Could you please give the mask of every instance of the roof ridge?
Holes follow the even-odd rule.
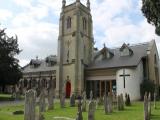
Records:
[[[147,41],[149,42],[137,43],[133,44],[129,44],[128,47],[132,47],[137,46],[149,44],[151,41]],[[118,46],[120,47],[114,47],[110,48],[111,50],[118,49],[122,46]],[[122,43],[122,45],[123,45],[123,44]]]

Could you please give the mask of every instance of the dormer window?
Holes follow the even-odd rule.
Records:
[[[87,21],[85,17],[82,18],[83,24],[83,30],[86,30],[87,28]]]
[[[40,60],[36,59],[35,61],[33,58],[30,62],[31,69],[32,68],[36,68],[40,66],[41,62]]]
[[[120,56],[131,56],[133,53],[132,49],[127,45],[124,43],[120,49]]]
[[[102,55],[102,59],[108,59],[113,57],[114,55],[109,48],[106,47],[104,43],[104,47],[101,51]]]
[[[71,17],[68,17],[67,20],[67,29],[71,28],[71,24],[72,22]]]
[[[47,66],[52,66],[56,64],[57,63],[56,58],[56,56],[51,56],[53,55],[49,56],[48,56],[45,61]]]

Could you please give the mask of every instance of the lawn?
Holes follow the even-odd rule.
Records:
[[[113,113],[109,115],[105,115],[104,112],[103,107],[101,106],[98,107],[95,113],[95,120],[143,120],[143,103],[141,102],[134,102],[131,107],[125,107],[125,109],[124,111],[120,111],[114,110],[114,112]],[[48,111],[44,113],[45,117],[45,120],[68,120],[66,119],[56,119],[56,117],[62,117],[75,118],[77,113],[77,107],[69,107],[68,103],[66,106],[66,108],[61,109],[59,104],[57,102],[55,105],[55,109],[50,111]],[[17,110],[23,110],[24,105],[18,105],[16,106],[10,106],[0,107],[0,120],[23,120],[23,115],[14,115],[11,113]],[[158,106],[158,109],[156,110],[155,111],[152,107],[152,119],[150,120],[160,120],[160,101],[157,106]],[[87,120],[87,112],[83,112],[83,120]]]
[[[11,94],[0,94],[0,102],[3,101],[14,101],[16,99],[14,98],[13,98]],[[24,98],[24,96],[20,96],[20,98],[18,99],[23,100]]]

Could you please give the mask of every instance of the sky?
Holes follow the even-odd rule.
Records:
[[[20,61],[20,65],[23,66],[27,64],[31,59],[35,59],[37,55],[39,59],[43,59],[48,56],[52,54],[53,55],[57,55],[57,48],[59,25],[59,18],[61,10],[62,4],[62,0],[0,0],[0,29],[7,28],[6,33],[10,36],[18,35],[19,49],[23,50],[17,57]],[[141,11],[141,7],[142,5],[141,0],[90,0],[91,4],[91,11],[93,19],[93,32],[95,44],[95,47],[102,49],[104,42],[108,48],[117,47],[121,46],[123,43],[130,44],[134,44],[151,41],[151,40],[155,39],[159,53],[160,53],[160,38],[155,33],[155,27],[147,23],[146,19],[143,15]],[[66,0],[67,5],[76,1],[77,0]],[[80,0],[85,6],[87,1],[88,0]]]

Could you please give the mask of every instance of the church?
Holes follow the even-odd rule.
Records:
[[[63,93],[65,93],[66,97],[70,97],[73,93],[76,95],[81,95],[83,91],[86,91],[88,97],[91,90],[93,93],[94,97],[103,97],[105,93],[113,93],[118,95],[122,93],[124,95],[126,93],[130,94],[131,100],[140,100],[140,87],[141,83],[145,80],[150,80],[154,82],[158,92],[158,87],[160,83],[159,78],[159,58],[157,48],[154,39],[149,42],[132,45],[125,43],[116,48],[111,48],[105,45],[101,50],[94,48],[93,24],[89,0],[86,1],[86,5],[84,5],[78,0],[71,4],[66,5],[66,0],[62,0],[62,9],[60,15],[58,44],[57,55],[53,55],[49,56],[42,60],[37,58],[30,61],[27,65],[23,67],[23,77],[20,81],[27,81],[27,83],[31,83],[32,81],[51,80],[53,81],[55,90],[55,96],[59,96]]]

